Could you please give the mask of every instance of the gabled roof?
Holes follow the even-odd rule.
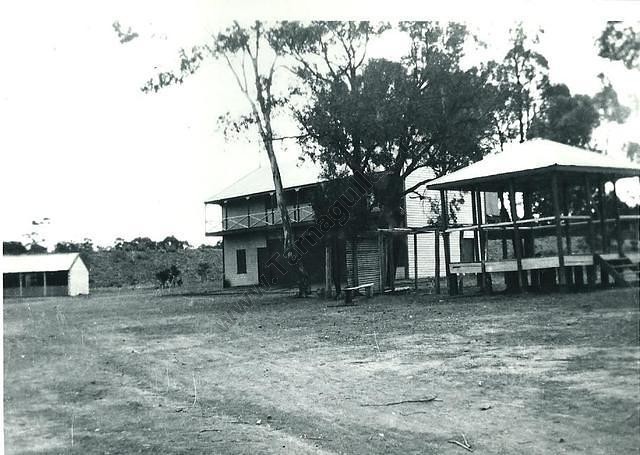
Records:
[[[471,190],[475,188],[481,190],[490,191],[503,185],[510,179],[516,178],[516,184],[524,185],[527,178],[534,179],[543,175],[548,176],[551,171],[570,173],[580,172],[587,173],[607,174],[614,178],[640,176],[640,166],[628,160],[598,153],[552,141],[544,139],[533,139],[522,143],[507,144],[503,152],[488,155],[484,159],[432,181],[427,185],[429,189],[440,189]]]
[[[12,255],[4,255],[2,258],[2,273],[48,272],[49,271],[68,271],[72,266],[76,260],[83,261],[79,257],[79,253],[58,253],[54,254],[34,254]]]
[[[228,199],[266,193],[274,191],[273,179],[270,166],[266,165],[258,168],[241,178],[229,186],[205,201],[207,203],[212,203],[221,202]],[[297,166],[282,163],[279,167],[284,189],[289,189],[314,184],[323,180],[319,178],[320,172],[318,168],[307,162]]]

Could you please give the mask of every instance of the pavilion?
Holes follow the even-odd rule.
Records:
[[[490,285],[490,274],[500,272],[510,274],[515,288],[522,289],[530,282],[539,285],[541,273],[551,274],[555,283],[561,287],[584,284],[583,270],[586,270],[588,285],[594,285],[596,281],[596,267],[600,267],[602,284],[607,284],[610,276],[617,285],[627,285],[637,280],[640,257],[638,250],[638,213],[622,215],[616,191],[619,179],[640,176],[640,165],[629,161],[544,139],[535,139],[517,144],[507,144],[504,151],[488,155],[482,160],[429,182],[428,188],[440,191],[442,201],[446,200],[447,190],[470,191],[472,195],[474,214],[472,226],[449,227],[447,210],[442,206],[445,270],[450,295],[459,292],[459,275],[472,274],[479,276],[478,283],[484,292]],[[456,231],[473,231],[475,244],[474,261],[451,263],[449,235]],[[551,202],[553,214],[518,218],[516,193],[530,208],[532,193]],[[487,217],[483,215],[483,201],[488,193],[497,193],[502,203],[507,192],[509,211],[502,205],[505,218],[489,224]],[[555,236],[555,251],[524,251],[523,240],[528,239],[533,246],[536,236]],[[496,259],[488,257],[488,241],[491,237],[502,241],[502,258]],[[580,251],[572,241],[578,232],[585,236],[586,250]],[[634,239],[627,243],[623,237],[623,225],[631,226]],[[610,196],[605,193],[605,185],[608,181],[614,185]],[[513,245],[513,258],[507,254],[507,238]],[[615,238],[615,251],[610,245]]]

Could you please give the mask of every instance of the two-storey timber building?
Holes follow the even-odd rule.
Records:
[[[262,277],[269,279],[281,276],[268,261],[276,252],[282,256],[282,233],[281,218],[276,202],[270,167],[261,167],[246,175],[205,202],[207,206],[216,205],[220,207],[215,220],[206,222],[206,235],[223,237],[224,277],[228,286],[257,285]],[[322,181],[317,170],[308,166],[285,170],[281,168],[286,203],[296,239],[316,222],[312,203],[315,192],[321,190]],[[348,285],[373,281],[377,292],[383,285],[378,257],[380,248],[373,228],[371,232],[364,232],[356,238],[347,240],[340,252],[345,270],[344,278]],[[437,269],[434,264],[435,233],[424,232],[416,236],[407,236],[401,239],[400,252],[394,259],[395,277],[412,279],[416,276],[421,277],[433,277]],[[421,228],[433,222],[435,214],[433,201],[439,197],[438,191],[427,191],[423,185],[404,197],[402,227]],[[325,245],[317,244],[302,258],[312,283],[323,283],[325,279]],[[451,235],[451,250],[452,260],[457,260],[472,248],[473,238],[465,238],[460,232]],[[428,169],[420,169],[409,176],[404,183],[406,188],[433,177],[433,173]],[[457,223],[471,223],[471,208],[469,203],[458,204]],[[449,194],[450,198],[465,198],[460,194]],[[440,275],[444,276],[444,265],[440,268]],[[290,274],[289,283],[293,283],[294,274]]]

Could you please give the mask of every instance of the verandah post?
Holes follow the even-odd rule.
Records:
[[[476,226],[478,222],[477,209],[477,200],[476,196],[477,192],[475,191],[471,191],[471,196],[472,224]],[[479,248],[479,241],[478,237],[479,237],[478,233],[475,229],[473,232],[474,242],[474,261],[480,261]]]
[[[586,209],[588,213],[589,218],[587,222],[588,224],[588,241],[591,253],[594,254],[595,250],[595,236],[593,223],[592,218],[592,210],[593,206],[591,198],[591,185],[589,177],[586,173],[584,179]]]
[[[480,253],[479,234],[478,230],[474,229],[473,232],[473,239],[474,243],[473,252],[473,262],[480,262]],[[472,221],[472,225],[476,226],[478,223],[476,196],[476,190],[471,191],[471,201]],[[477,285],[482,289],[483,286],[481,282],[482,278],[481,274],[476,274],[477,280]]]
[[[389,272],[390,274],[389,279],[391,286],[391,291],[395,291],[396,268],[395,249],[395,238],[393,232],[389,236],[389,248],[388,246],[389,254]]]
[[[448,226],[448,207],[447,194],[445,190],[440,190],[443,231],[444,252],[445,258],[445,271],[447,279],[448,295],[456,295],[456,282],[451,275],[450,268],[450,245],[449,232],[447,232]]]
[[[511,215],[514,232],[514,252],[516,257],[517,267],[517,284],[518,288],[522,289],[525,282],[527,281],[523,280],[522,257],[522,247],[520,235],[517,223],[517,214],[515,198],[515,192],[513,180],[509,180],[509,199]]]
[[[418,267],[417,246],[417,233],[413,233],[413,242],[414,264],[414,285],[416,291],[418,288]]]
[[[564,220],[564,229],[566,248],[566,254],[571,256],[572,252],[572,245],[570,231],[569,208],[568,200],[569,196],[568,191],[568,186],[565,180],[560,186],[561,189],[562,213],[566,218]],[[571,266],[567,270],[566,281],[568,286],[573,286],[574,281]]]
[[[598,186],[598,200],[599,206],[600,226],[602,241],[602,252],[606,254],[609,252],[609,242],[607,237],[606,220],[606,215],[605,194],[604,196],[605,188],[605,182],[601,181]]]
[[[436,294],[441,294],[440,283],[440,235],[439,230],[437,227],[434,232],[435,262],[435,288]]]
[[[570,255],[572,254],[572,245],[570,231],[570,220],[565,218],[564,223],[564,228],[567,254]],[[568,193],[568,187],[565,181],[562,186],[562,208],[563,214],[567,217],[569,216]]]
[[[474,196],[478,199],[475,205],[477,212],[476,217],[478,229],[479,247],[479,257],[481,264],[481,276],[480,287],[483,294],[486,290],[486,268],[485,245],[485,235],[482,229],[482,220],[483,216],[480,192],[476,191]]]
[[[600,227],[602,242],[602,253],[605,254],[609,252],[609,241],[607,233],[606,222],[605,186],[605,181],[600,181],[598,185],[598,203],[599,207]],[[609,275],[605,268],[601,264],[600,268],[601,286],[606,287],[609,283]]]
[[[623,247],[623,243],[621,227],[620,220],[620,214],[619,201],[617,196],[616,187],[616,183],[615,179],[612,179],[613,186],[613,190],[612,194],[614,203],[615,231],[618,256],[622,258],[624,254]]]
[[[558,177],[556,173],[553,173],[551,181],[553,206],[556,230],[556,238],[559,263],[559,272],[558,281],[560,286],[564,287],[566,284],[566,275],[564,259],[564,255],[562,237],[562,230],[560,214],[559,194],[558,181]]]
[[[586,208],[589,216],[588,223],[588,243],[592,257],[595,253],[595,239],[594,228],[592,218],[592,206],[593,208],[591,197],[592,196],[590,180],[588,174],[585,174],[584,179],[585,194]],[[590,287],[595,284],[595,264],[587,267],[587,282]]]

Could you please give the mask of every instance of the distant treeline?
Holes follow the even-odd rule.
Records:
[[[90,286],[95,287],[111,287],[160,285],[157,274],[168,269],[179,270],[181,279],[185,287],[196,284],[214,288],[222,287],[222,251],[219,244],[215,246],[203,245],[194,249],[188,242],[170,236],[157,242],[145,237],[139,237],[129,241],[118,238],[112,247],[95,247],[89,238],[82,242],[58,242],[53,251],[59,253],[78,252],[90,269]],[[3,242],[3,255],[28,254],[39,254],[47,252],[46,248],[34,243],[25,246],[20,242]]]

